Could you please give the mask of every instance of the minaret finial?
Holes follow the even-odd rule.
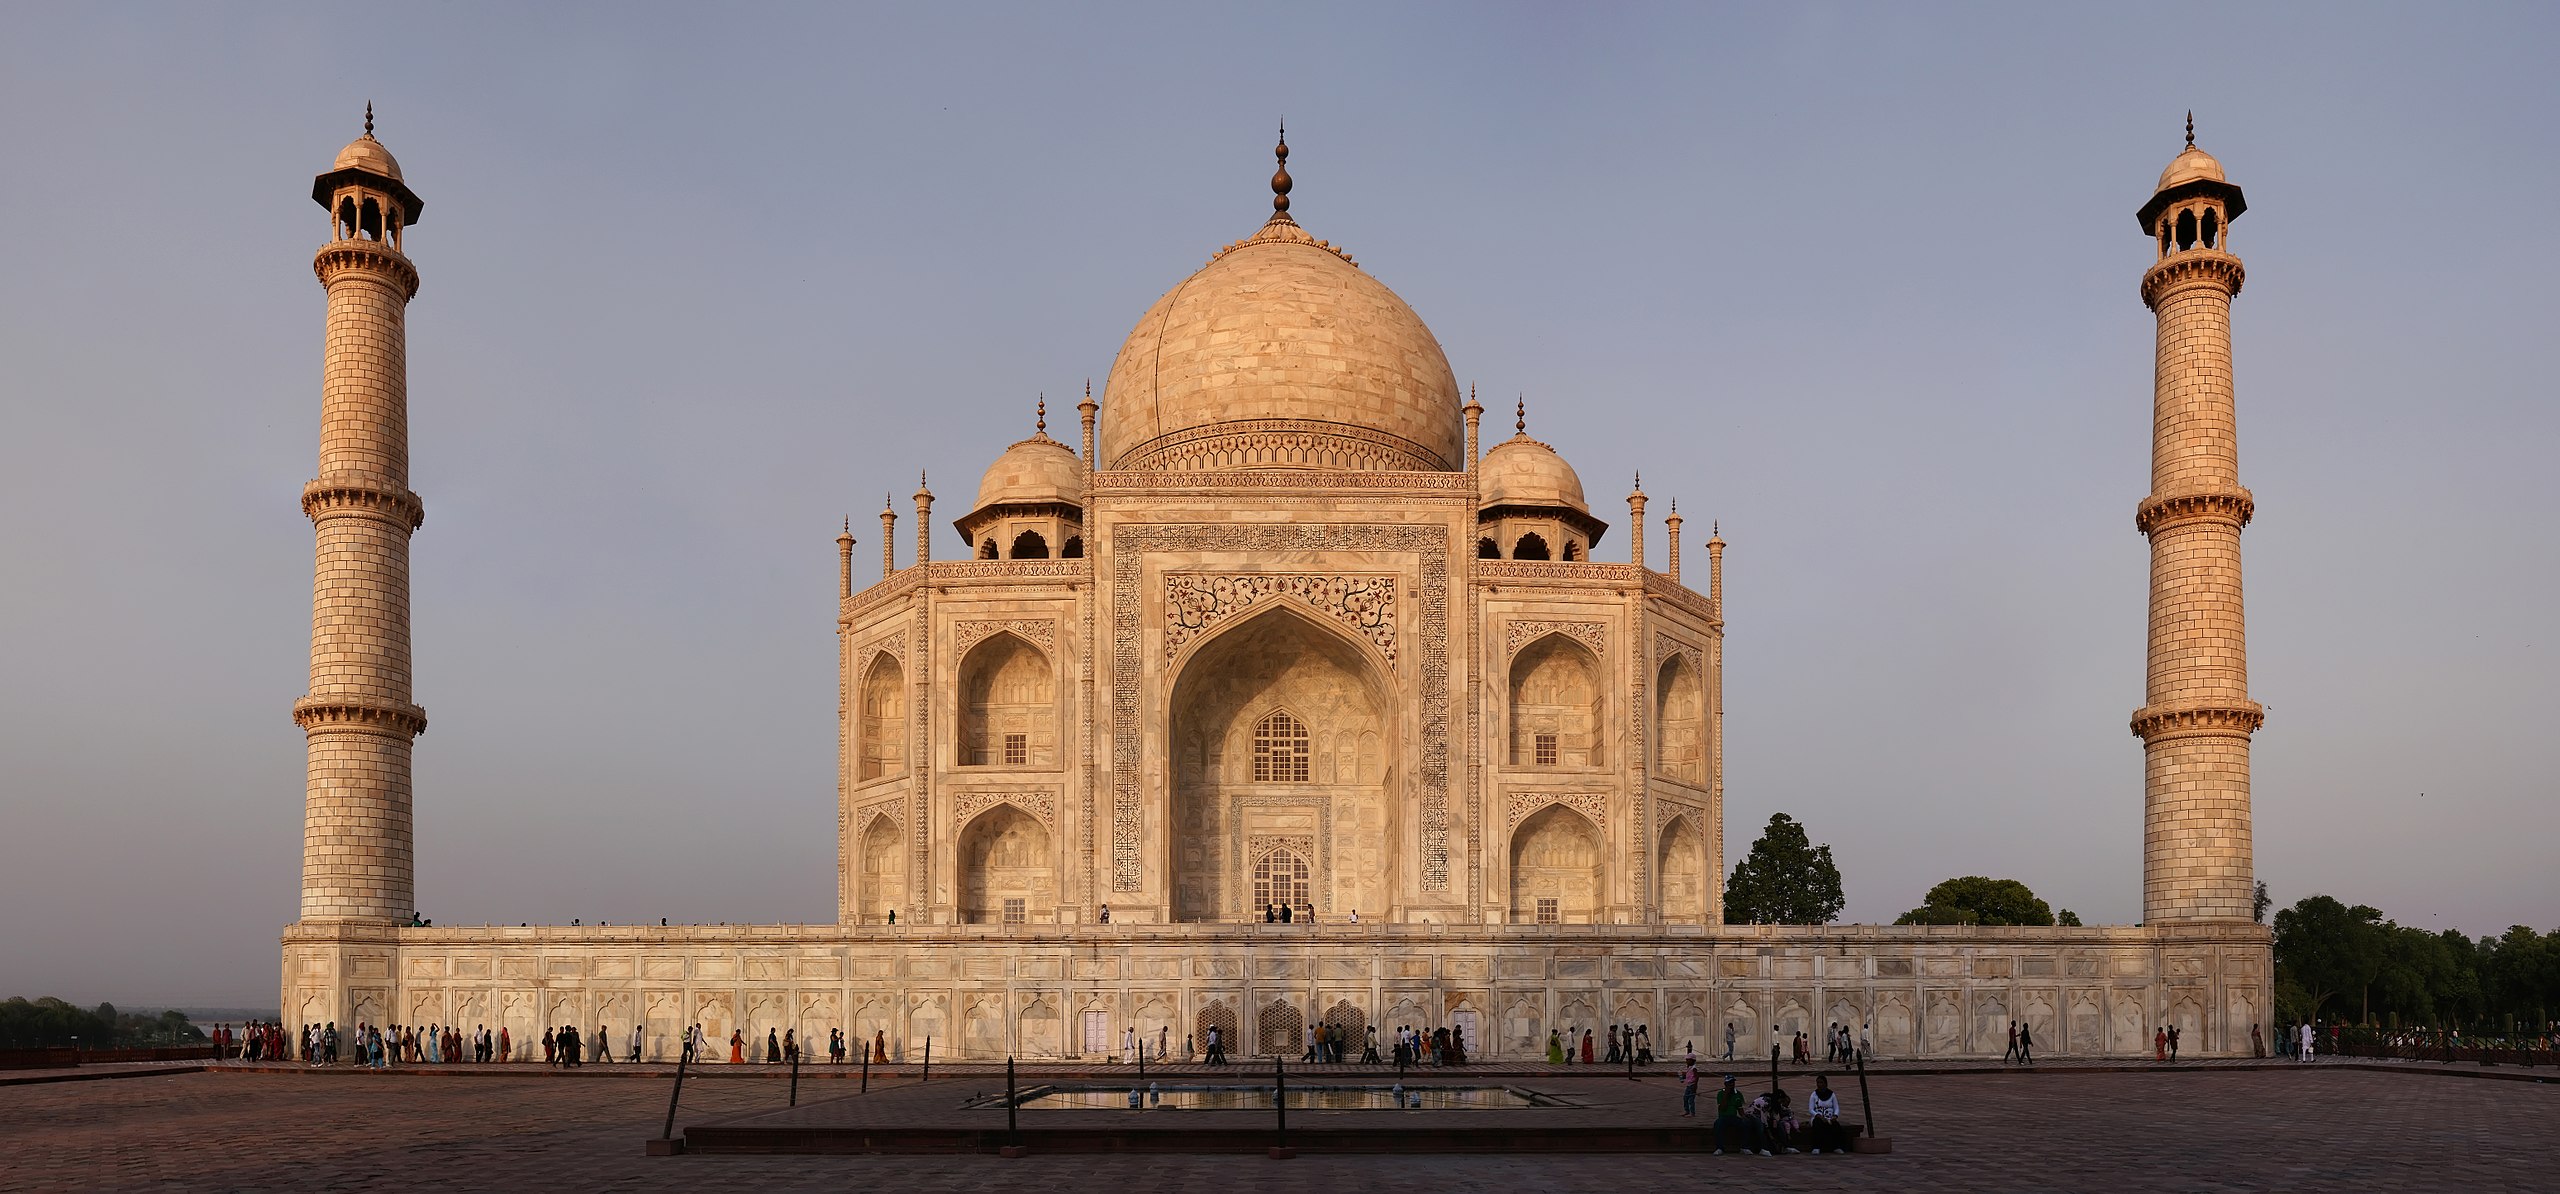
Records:
[[[2189,109],[2186,119],[2186,144],[2188,148],[2193,148],[2195,143],[2193,111]]]
[[[1288,197],[1293,184],[1285,166],[1289,151],[1285,138],[1285,121],[1281,122],[1275,156],[1278,166],[1270,183],[1273,195],[1274,220],[1288,220],[1290,201]]]
[[[374,133],[374,120],[373,107],[369,99],[366,105],[364,123],[364,136],[371,138]]]
[[[1517,396],[1515,415],[1515,430],[1517,434],[1525,435],[1525,395]]]
[[[1040,394],[1036,409],[1036,421],[1035,430],[1038,434],[1045,435],[1045,392]]]

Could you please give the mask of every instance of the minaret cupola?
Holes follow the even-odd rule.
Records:
[[[313,199],[332,213],[333,240],[366,240],[380,242],[397,251],[402,243],[404,228],[418,222],[424,203],[404,182],[397,161],[374,136],[372,107],[367,103],[364,134],[340,151],[331,169],[314,178]]]

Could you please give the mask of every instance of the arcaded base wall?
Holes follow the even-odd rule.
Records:
[[[646,1057],[673,1060],[683,1024],[700,1023],[724,1061],[732,1029],[760,1043],[769,1029],[795,1028],[822,1047],[832,1027],[864,1040],[885,1033],[893,1059],[915,1060],[930,1037],[936,1059],[1100,1059],[1117,1055],[1127,1028],[1181,1050],[1210,1023],[1224,1024],[1237,1056],[1298,1055],[1309,1016],[1349,1028],[1462,1025],[1480,1058],[1540,1059],[1548,1031],[1644,1023],[1659,1054],[1695,1040],[1702,1055],[1721,1056],[1724,1025],[1735,1025],[1738,1052],[1765,1058],[1771,1042],[1840,1022],[1863,1026],[1883,1059],[1998,1057],[2012,1019],[2032,1025],[2040,1056],[2149,1056],[2156,1026],[2179,1025],[2185,1056],[2245,1055],[2270,1003],[2271,941],[2262,925],[2241,923],[2157,928],[2000,929],[1872,926],[1695,928],[1619,926],[1221,926],[396,928],[297,924],[283,938],[283,1009],[286,1022],[505,1025],[519,1059],[538,1059],[546,1025],[606,1026],[623,1058],[635,1016],[647,1025]]]

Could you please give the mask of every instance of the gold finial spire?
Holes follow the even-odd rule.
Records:
[[[1274,151],[1278,166],[1270,182],[1273,193],[1273,221],[1287,221],[1290,204],[1289,196],[1293,182],[1286,169],[1286,162],[1289,152],[1285,137],[1285,120],[1280,126],[1278,143]]]
[[[1045,436],[1045,392],[1040,394],[1036,409],[1036,417],[1035,430],[1037,434]]]
[[[2188,148],[2193,148],[2195,143],[2193,111],[2189,110],[2186,117],[2186,144]]]
[[[1515,433],[1521,435],[1525,435],[1525,395],[1517,396],[1515,415]]]
[[[369,99],[366,105],[364,121],[364,136],[370,138],[374,133],[374,118],[373,107]]]

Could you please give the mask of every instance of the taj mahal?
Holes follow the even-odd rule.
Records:
[[[1724,924],[1724,540],[1709,527],[1701,588],[1676,506],[1654,528],[1642,487],[1600,509],[1519,403],[1486,416],[1421,318],[1389,287],[1292,217],[1285,136],[1260,222],[1144,308],[1072,432],[1029,410],[1028,437],[998,448],[936,559],[935,493],[919,482],[909,527],[880,511],[878,577],[860,576],[851,525],[838,540],[838,918],[832,925],[433,927],[414,922],[412,787],[411,754],[428,721],[411,688],[408,546],[426,511],[408,483],[405,311],[421,281],[405,242],[424,210],[368,121],[312,188],[330,231],[314,262],[326,296],[319,467],[301,500],[316,533],[310,692],[293,708],[309,757],[300,919],[281,938],[284,1020],[506,1026],[521,1055],[552,1024],[644,1026],[651,1055],[672,1059],[682,1028],[884,1036],[895,1058],[1077,1060],[1116,1055],[1124,1030],[1203,1040],[1214,1025],[1242,1056],[1297,1052],[1307,1025],[1457,1027],[1481,1057],[1541,1055],[1550,1030],[1641,1023],[1665,1046],[1861,1025],[1888,1058],[1998,1056],[2013,1019],[2056,1055],[2148,1055],[2154,1025],[2176,1025],[2197,1054],[2242,1054],[2271,1005],[2270,935],[2253,920],[2249,745],[2263,713],[2247,694],[2239,547],[2254,501],[2238,477],[2229,313],[2244,272],[2227,239],[2244,197],[2189,134],[2137,214],[2152,260],[2133,269],[2157,327],[2152,479],[2133,522],[2151,549],[2148,687],[2130,725],[2143,753],[2144,917],[2140,926],[2020,927]]]

